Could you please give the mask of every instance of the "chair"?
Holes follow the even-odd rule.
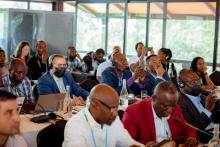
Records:
[[[214,84],[214,85],[219,86],[220,86],[220,72],[219,71],[215,71],[209,76],[212,81]]]
[[[33,88],[33,95],[35,99],[36,103],[37,101],[39,96],[37,88],[37,85],[34,85]]]
[[[37,138],[37,146],[40,147],[62,147],[62,145],[64,138],[64,129],[67,121],[65,120],[59,120],[61,121],[57,121],[56,124],[53,124],[45,128],[38,133]]]
[[[92,91],[90,90],[96,85],[100,83],[96,80],[88,79],[85,80],[80,83],[80,86],[84,89],[88,91]]]

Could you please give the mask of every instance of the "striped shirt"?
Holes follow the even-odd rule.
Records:
[[[5,90],[17,96],[18,97],[26,97],[26,100],[33,102],[34,101],[34,97],[33,97],[31,84],[30,80],[26,77],[24,78],[22,82],[14,87],[11,86],[11,81],[10,83],[9,75],[6,75],[2,77],[3,84],[4,86],[4,90]]]

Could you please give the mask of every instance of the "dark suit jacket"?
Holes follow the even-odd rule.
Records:
[[[155,89],[156,85],[162,81],[163,81],[162,79],[158,78],[155,79],[149,72],[145,72],[144,87],[144,89],[146,89],[148,93],[149,96],[153,95],[154,87]],[[167,72],[164,72],[163,77],[165,80],[170,80],[169,76]]]
[[[37,86],[38,91],[39,95],[44,95],[56,93],[60,93],[59,89],[55,81],[51,75],[50,72],[47,72],[39,78]],[[71,95],[80,96],[85,100],[86,100],[89,93],[83,89],[78,85],[74,82],[73,78],[70,72],[66,72],[63,78],[64,86],[70,85],[71,98],[73,96]]]
[[[121,90],[123,85],[119,86],[119,81],[116,71],[117,70],[113,67],[109,67],[105,69],[102,74],[102,83],[106,83],[107,84],[116,90],[119,95],[120,95]],[[134,82],[130,87],[129,89],[135,94],[133,95],[139,95],[141,94],[141,90],[138,84]],[[132,74],[130,70],[129,69],[125,69],[123,72],[123,76],[122,79],[126,79],[127,80],[132,77]]]
[[[37,58],[37,55],[32,56],[30,59],[29,59],[27,63],[28,73],[28,77],[32,80],[37,80],[40,76],[41,78],[42,74],[46,72],[47,68],[46,64],[43,64],[40,59]]]
[[[124,126],[128,131],[132,137],[135,140],[144,144],[151,141],[156,141],[156,136],[155,125],[153,115],[152,104],[152,100],[150,97],[149,99],[145,99],[141,101],[131,105],[127,108],[123,116],[122,123],[123,121]],[[185,121],[183,117],[182,113],[178,105],[173,109],[173,111],[169,119],[168,118],[168,123],[171,131],[172,139],[176,139],[181,136],[197,138],[197,132],[193,129],[189,127],[178,121],[174,120],[174,118],[178,118],[180,120]]]
[[[180,92],[179,100],[179,104],[181,109],[184,116],[187,121],[188,122],[194,126],[202,130],[206,130],[204,129],[212,122],[212,118],[209,118],[206,114],[202,112],[201,115],[199,112],[192,102],[191,101],[185,94],[181,93]],[[199,133],[199,137],[200,141],[205,142],[206,142],[211,138],[203,133]],[[201,96],[201,102],[204,107],[205,104],[205,97],[203,96]]]

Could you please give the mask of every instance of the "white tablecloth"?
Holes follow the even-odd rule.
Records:
[[[30,119],[31,117],[32,119],[33,115],[20,115],[20,126],[21,134],[24,138],[26,141],[28,145],[28,147],[37,147],[37,135],[39,132],[41,130],[50,125],[52,123],[42,123],[40,124],[31,122]]]

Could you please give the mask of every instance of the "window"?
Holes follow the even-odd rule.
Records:
[[[63,11],[66,12],[75,12],[75,2],[64,2],[63,5]]]
[[[136,55],[135,47],[136,43],[141,42],[145,43],[146,33],[146,20],[147,4],[145,3],[129,3],[128,6],[128,16],[127,33],[127,39],[126,54],[129,55]]]
[[[23,2],[11,1],[0,1],[0,8],[12,8],[23,9],[27,9],[27,2]]]
[[[124,4],[116,3],[109,5],[109,17],[108,40],[108,53],[112,53],[114,45],[115,46],[120,46],[122,50],[123,44],[124,26]]]
[[[168,3],[167,8],[167,23],[166,42],[166,46],[172,50],[174,58],[179,59],[187,60],[191,61],[194,57],[199,56],[203,57],[206,62],[212,62],[213,58],[214,39],[215,17],[215,3],[211,2],[192,2],[190,3]]]
[[[30,9],[33,10],[37,10],[48,11],[52,11],[52,3],[44,3],[34,2],[30,2]]]
[[[77,39],[76,46],[78,50],[89,51],[94,51],[99,48],[103,48],[104,50],[105,42],[105,26],[106,4],[79,4],[78,7],[78,11],[77,30]]]
[[[150,12],[149,29],[149,40],[148,45],[149,47],[153,47],[156,54],[157,54],[158,50],[162,47],[162,37],[163,21],[163,12],[164,4],[162,3],[155,2],[150,4]]]

